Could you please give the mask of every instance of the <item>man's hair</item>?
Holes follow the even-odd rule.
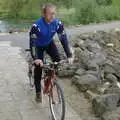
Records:
[[[55,8],[57,7],[53,4],[49,3],[45,4],[43,4],[41,5],[41,9],[42,13],[45,13],[48,8]]]

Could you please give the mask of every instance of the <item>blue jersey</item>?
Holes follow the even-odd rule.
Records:
[[[30,32],[30,48],[35,47],[44,47],[48,46],[53,39],[53,37],[55,34],[56,33],[57,33],[60,40],[62,44],[64,49],[67,56],[67,57],[71,57],[70,49],[69,49],[67,37],[65,32],[64,27],[60,20],[56,19],[55,19],[50,23],[49,24],[47,23],[46,22],[43,17],[39,17],[41,18],[37,20],[32,26]],[[33,53],[32,56],[34,57]]]

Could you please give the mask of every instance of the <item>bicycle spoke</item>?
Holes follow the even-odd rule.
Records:
[[[50,106],[52,115],[54,119],[55,120],[64,120],[65,110],[64,98],[62,92],[60,88],[55,84],[51,91],[50,102]]]

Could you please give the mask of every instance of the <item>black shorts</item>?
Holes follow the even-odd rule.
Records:
[[[44,60],[44,53],[46,50],[46,52],[51,58],[53,62],[59,62],[60,60],[60,55],[56,45],[55,44],[53,40],[48,46],[42,47],[36,47],[36,50],[38,59],[40,59]]]

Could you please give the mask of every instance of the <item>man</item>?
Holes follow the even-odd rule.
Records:
[[[60,56],[57,48],[53,40],[53,36],[57,33],[63,47],[69,62],[73,61],[72,60],[72,54],[69,47],[67,38],[66,34],[64,30],[64,27],[60,20],[59,20],[55,18],[56,6],[52,4],[45,4],[42,8],[42,16],[33,24],[31,29],[30,32],[30,44],[31,54],[35,64],[34,75],[34,80],[36,91],[36,101],[40,102],[41,100],[41,88],[40,83],[42,71],[41,67],[40,67],[43,63],[44,51],[46,51],[51,58],[53,62],[59,62],[60,60]]]

